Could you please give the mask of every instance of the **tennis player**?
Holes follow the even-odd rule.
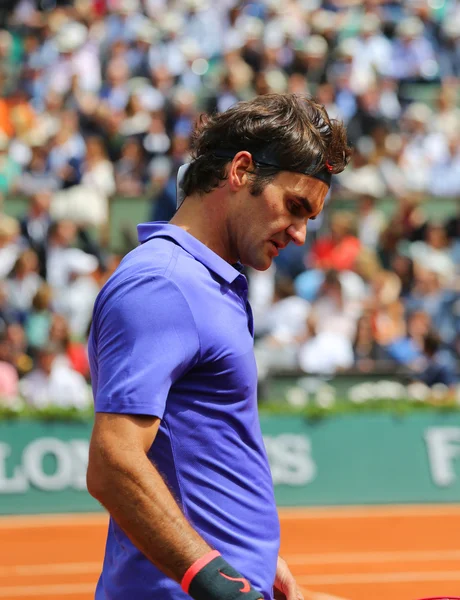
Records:
[[[193,160],[183,176],[178,209],[170,223],[146,223],[138,226],[140,245],[128,254],[99,294],[95,305],[89,347],[96,416],[90,447],[87,481],[89,492],[109,510],[110,520],[104,563],[95,596],[96,600],[209,600],[270,600],[275,596],[293,600],[303,598],[285,562],[278,558],[280,534],[271,476],[259,424],[257,408],[257,374],[253,351],[253,325],[246,280],[241,271],[242,264],[264,271],[287,243],[304,244],[308,220],[320,214],[333,175],[346,167],[350,152],[342,124],[329,119],[325,109],[312,101],[293,95],[269,95],[236,105],[223,113],[202,119],[193,136]]]

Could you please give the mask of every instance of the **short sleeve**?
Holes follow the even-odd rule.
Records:
[[[108,412],[132,414],[145,414],[163,418],[168,394],[172,385],[197,362],[199,355],[199,341],[197,329],[189,306],[180,290],[173,282],[164,277],[149,277],[143,276],[130,279],[106,289],[95,309],[91,335],[90,358],[96,412]]]

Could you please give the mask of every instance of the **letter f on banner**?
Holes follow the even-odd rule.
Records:
[[[460,475],[460,427],[434,427],[427,430],[424,437],[426,442],[431,474],[433,480],[436,485],[442,487],[446,487],[453,484],[457,477],[454,466],[457,458],[459,463],[458,471]]]

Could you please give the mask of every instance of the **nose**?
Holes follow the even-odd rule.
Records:
[[[297,225],[292,224],[288,227],[286,231],[296,245],[300,246],[304,244],[306,239],[307,227],[307,221],[303,220],[296,224]]]

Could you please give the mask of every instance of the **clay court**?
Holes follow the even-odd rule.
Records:
[[[307,600],[417,600],[421,598],[460,595],[460,505],[434,506],[416,506],[280,509],[282,529],[282,551],[303,589]],[[105,539],[106,517],[102,514],[87,515],[4,517],[0,519],[0,598],[20,600],[39,599],[91,600],[100,568]]]

